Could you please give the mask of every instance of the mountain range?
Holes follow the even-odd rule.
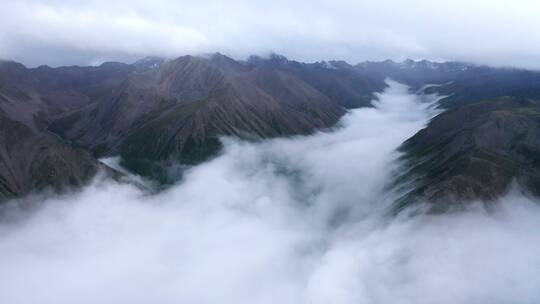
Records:
[[[385,80],[390,78],[410,86],[412,92],[435,93],[445,96],[439,106],[447,110],[432,120],[429,125],[402,145],[404,172],[395,181],[404,194],[397,205],[404,206],[425,198],[442,209],[451,201],[490,200],[503,194],[515,180],[533,195],[540,195],[540,119],[538,101],[540,97],[540,72],[506,68],[494,68],[458,62],[404,61],[365,62],[355,65],[340,61],[300,63],[275,54],[267,58],[253,56],[241,62],[217,53],[205,56],[184,56],[171,60],[149,57],[131,64],[109,62],[90,67],[47,67],[27,68],[21,64],[9,61],[0,61],[0,202],[46,188],[59,192],[85,184],[102,168],[111,175],[120,174],[98,161],[101,157],[120,156],[124,167],[133,172],[165,184],[175,182],[167,168],[176,163],[193,165],[212,157],[222,148],[218,137],[229,136],[250,140],[305,134],[333,127],[349,109],[372,106],[371,101],[386,87]]]

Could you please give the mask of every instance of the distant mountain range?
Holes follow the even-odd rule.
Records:
[[[456,62],[404,61],[363,62],[354,66],[342,61],[302,63],[277,55],[268,58],[252,57],[244,61],[236,61],[219,53],[207,56],[184,56],[170,61],[152,57],[129,64],[110,62],[94,67],[66,67],[52,68],[45,66],[29,69],[18,63],[6,61],[0,63],[0,201],[45,188],[61,191],[67,187],[85,184],[103,165],[96,159],[107,156],[121,156],[125,168],[163,183],[173,182],[163,169],[173,163],[197,164],[216,154],[220,148],[219,136],[227,135],[251,140],[309,133],[334,126],[347,109],[371,106],[371,100],[386,87],[385,79],[390,78],[409,85],[413,91],[435,92],[448,96],[441,101],[441,107],[451,110],[434,119],[428,126],[403,145],[410,173],[400,177],[402,181],[407,179],[422,180],[401,202],[410,201],[415,197],[441,198],[446,195],[462,199],[487,198],[503,192],[514,176],[537,194],[539,143],[537,105],[536,100],[540,100],[540,72],[512,69],[499,69]],[[469,173],[486,171],[496,176],[505,176],[496,182],[484,182],[485,175]],[[477,158],[484,153],[489,153],[489,161],[476,170]],[[506,167],[507,159],[515,162]]]

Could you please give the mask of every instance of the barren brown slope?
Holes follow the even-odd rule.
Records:
[[[502,97],[497,99],[460,107],[437,116],[427,127],[405,142],[401,149],[405,154],[405,172],[400,179],[400,183],[414,186],[400,200],[400,208],[418,201],[430,201],[436,210],[443,210],[476,200],[490,201],[499,197],[507,191],[513,181],[517,182],[523,189],[531,194],[540,196],[540,102],[520,97]]]
[[[124,83],[115,90],[112,98],[93,107],[67,115],[53,123],[50,129],[99,155],[119,155],[130,160],[179,160],[183,162],[198,162],[219,150],[218,136],[233,135],[239,137],[262,138],[296,134],[306,134],[318,129],[333,126],[346,110],[306,83],[285,72],[270,68],[242,64],[222,55],[215,55],[209,58],[186,56],[165,63],[158,69],[130,74]]]
[[[69,188],[83,185],[91,179],[102,165],[86,151],[72,148],[61,140],[53,136],[37,132],[24,124],[8,117],[4,111],[0,110],[0,202],[16,197],[46,189],[58,192]]]
[[[31,125],[37,120],[44,122],[66,112],[78,110],[91,104],[109,98],[110,92],[124,80],[131,71],[136,70],[136,66],[119,63],[105,63],[97,67],[68,67],[52,68],[45,66],[29,69],[18,63],[6,61],[0,61],[0,97],[4,102],[1,106],[11,117],[25,119],[26,125]]]
[[[20,64],[12,62],[0,62],[0,202],[47,188],[56,192],[73,187],[84,185],[96,174],[99,168],[104,168],[106,172],[113,173],[110,169],[106,168],[87,151],[73,148],[66,142],[56,135],[46,131],[47,120],[60,113],[81,108],[95,95],[92,86],[105,87],[102,81],[111,81],[111,77],[105,76],[111,72],[93,68],[90,75],[85,72],[79,73],[79,68],[73,68],[78,75],[63,72],[59,69],[43,67],[36,69],[28,69]],[[90,79],[92,73],[101,71],[94,79]]]

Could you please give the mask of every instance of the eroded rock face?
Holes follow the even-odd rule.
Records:
[[[333,126],[348,108],[370,106],[375,93],[385,88],[385,79],[389,77],[409,85],[411,89],[450,95],[441,101],[442,107],[463,113],[434,120],[428,131],[421,132],[404,146],[413,174],[427,176],[415,193],[432,198],[455,196],[469,199],[495,196],[504,189],[514,177],[523,184],[535,183],[534,172],[524,163],[536,159],[536,147],[529,135],[534,115],[515,112],[517,99],[504,103],[500,99],[492,105],[460,110],[470,103],[503,95],[540,97],[540,73],[520,70],[497,69],[454,62],[438,63],[426,61],[385,62],[367,62],[354,66],[341,61],[299,63],[277,55],[266,58],[252,57],[246,61],[236,61],[219,53],[209,56],[185,56],[172,60],[146,58],[132,64],[109,62],[96,67],[41,67],[29,69],[18,63],[0,61],[0,109],[6,129],[2,154],[3,159],[2,192],[12,196],[48,186],[59,188],[63,185],[82,184],[99,164],[95,158],[105,156],[122,156],[125,165],[134,172],[164,181],[164,167],[177,163],[194,164],[213,156],[221,147],[219,136],[228,136],[254,140],[265,138],[309,133]],[[509,149],[506,141],[514,137],[522,145]],[[419,154],[430,160],[425,165],[419,164]],[[483,113],[465,120],[459,117],[477,112]],[[426,89],[426,84],[439,84]],[[16,135],[23,140],[11,140]],[[492,107],[505,108],[496,111]]]
[[[237,62],[225,56],[217,54],[208,58],[204,57],[186,56],[164,63],[158,68],[130,74],[122,84],[116,88],[110,99],[58,118],[48,127],[53,131],[98,155],[121,155],[129,169],[147,175],[147,166],[154,162],[170,162],[177,161],[190,164],[199,162],[215,154],[220,148],[219,136],[232,136],[251,139],[310,133],[316,130],[333,126],[346,111],[342,106],[312,86],[288,72],[266,65],[257,65]]]
[[[97,161],[88,150],[72,147],[70,142],[47,130],[49,124],[56,116],[80,110],[106,98],[112,88],[117,86],[131,71],[136,70],[135,66],[119,63],[106,63],[98,67],[68,67],[52,68],[44,66],[33,69],[29,69],[18,63],[0,60],[0,202],[8,199],[43,190],[58,192],[84,185],[102,168],[105,173],[117,176],[115,171]]]
[[[82,186],[94,177],[102,165],[86,151],[72,148],[60,139],[36,131],[18,121],[9,118],[0,109],[0,202],[27,194],[47,189],[56,192],[60,192],[69,188]]]
[[[129,169],[144,175],[162,178],[151,169],[175,162],[194,164],[215,154],[220,148],[219,135],[253,139],[308,133],[333,126],[346,111],[341,104],[287,71],[269,65],[240,62],[219,54],[207,57],[184,56],[174,60],[166,61],[156,58],[148,58],[132,64],[109,62],[97,67],[69,67],[51,68],[45,66],[29,69],[15,62],[0,62],[0,107],[5,132],[3,158],[4,162],[3,191],[6,197],[19,196],[29,191],[50,187],[58,190],[65,185],[81,185],[92,176],[100,165],[95,158],[103,156],[120,155]],[[18,134],[17,140],[10,139]]]
[[[404,153],[404,167],[397,183],[407,190],[399,202],[399,208],[418,201],[430,201],[434,208],[443,210],[450,207],[476,200],[488,201],[498,197],[505,193],[514,181],[527,191],[534,195],[540,195],[540,102],[518,97],[503,97],[497,99],[460,107],[437,116],[426,127],[404,143],[401,149]]]

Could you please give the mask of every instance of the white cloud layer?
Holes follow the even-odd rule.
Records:
[[[80,193],[41,202],[43,207],[28,218],[0,224],[0,293],[3,303],[285,303],[398,303],[405,304],[440,303],[539,303],[540,296],[540,206],[524,198],[508,195],[495,211],[489,214],[479,208],[458,214],[391,219],[383,215],[388,202],[381,190],[394,166],[397,146],[424,125],[434,111],[394,83],[381,97],[375,108],[356,109],[343,119],[344,128],[331,133],[320,133],[313,136],[273,140],[257,144],[229,141],[222,156],[192,169],[182,183],[159,195],[147,196],[132,186],[98,181]]]
[[[257,0],[199,1],[189,0],[119,1],[0,0],[0,57],[17,60],[30,65],[49,64],[53,65],[88,64],[109,60],[129,61],[146,55],[175,56],[219,51],[240,58],[253,54],[280,53],[297,60],[306,61],[342,59],[355,63],[365,60],[400,59],[404,58],[469,61],[498,66],[515,66],[540,69],[540,3],[535,0],[455,0],[449,1],[415,0],[409,1],[387,0],[382,1],[354,0],[333,1],[327,0],[294,1],[286,0],[264,1]]]

